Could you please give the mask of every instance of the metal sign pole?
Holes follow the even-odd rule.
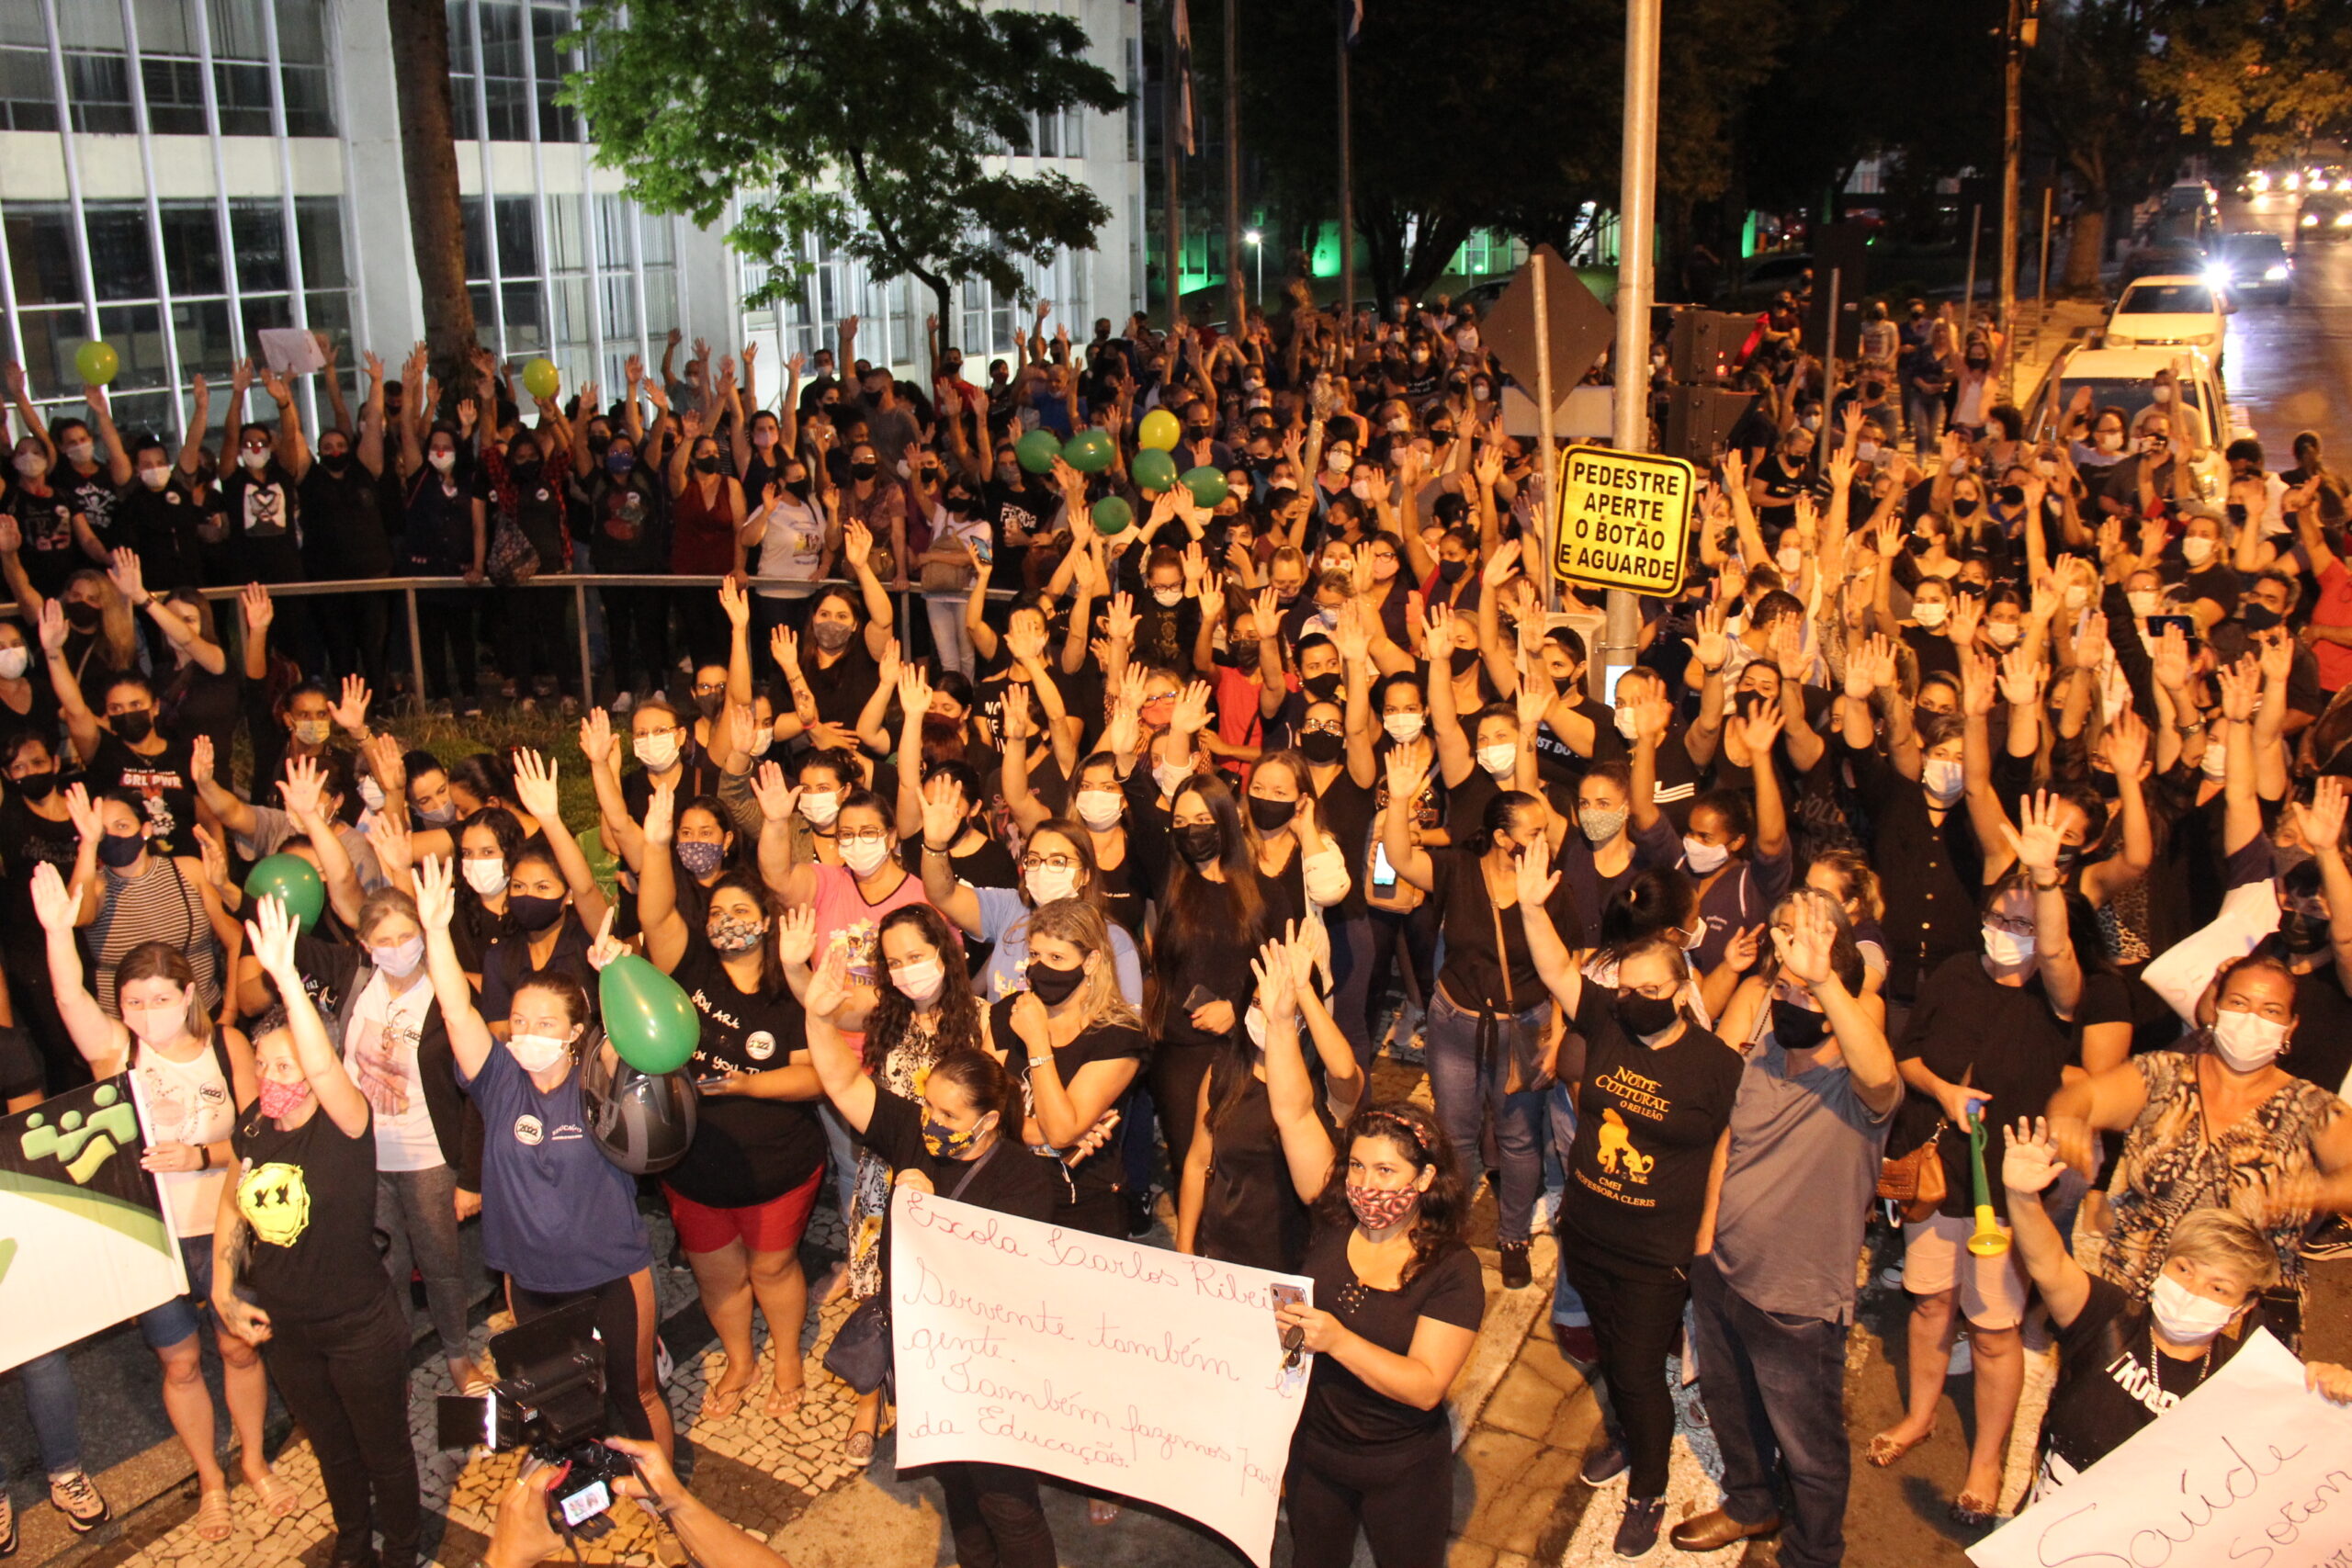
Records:
[[[1619,280],[1614,304],[1617,332],[1614,356],[1613,446],[1627,452],[1647,451],[1649,443],[1647,396],[1655,190],[1660,0],[1628,0],[1621,169]],[[1602,657],[1592,662],[1590,675],[1597,696],[1608,701],[1614,673],[1633,665],[1637,650],[1641,618],[1634,593],[1614,589],[1609,592]]]
[[[1557,612],[1561,606],[1561,585],[1549,563],[1555,558],[1558,545],[1555,421],[1550,332],[1550,310],[1544,258],[1540,254],[1533,258],[1532,274],[1538,400],[1539,457],[1532,470],[1533,480],[1542,486],[1539,504],[1530,510],[1536,521],[1546,563],[1541,570],[1547,612]],[[1523,563],[1532,572],[1532,563]]]

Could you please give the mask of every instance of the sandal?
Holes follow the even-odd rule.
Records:
[[[777,1420],[787,1420],[796,1416],[804,1402],[806,1390],[805,1384],[788,1388],[772,1387],[771,1393],[763,1403],[761,1413],[768,1418]]]
[[[1883,1469],[1893,1466],[1910,1451],[1934,1437],[1936,1429],[1932,1427],[1918,1438],[1907,1442],[1894,1438],[1885,1431],[1872,1437],[1866,1450],[1866,1460],[1872,1467]]]
[[[225,1542],[232,1533],[233,1524],[228,1490],[224,1488],[202,1490],[194,1523],[195,1532],[198,1539],[209,1543]]]
[[[740,1410],[749,1384],[729,1388],[714,1383],[707,1389],[697,1416],[697,1422],[718,1423],[725,1421],[735,1416]]]
[[[1997,1510],[1997,1497],[1987,1499],[1963,1491],[1953,1500],[1948,1514],[1953,1523],[1967,1528],[1981,1528],[1995,1521]]]
[[[300,1493],[272,1471],[256,1480],[249,1478],[249,1483],[266,1517],[273,1520],[285,1518],[300,1509],[301,1502]]]

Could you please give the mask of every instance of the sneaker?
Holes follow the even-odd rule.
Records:
[[[1154,1201],[1155,1189],[1148,1185],[1123,1192],[1125,1235],[1130,1240],[1139,1240],[1150,1235],[1156,1224],[1156,1216]]]
[[[1618,1558],[1641,1558],[1654,1549],[1657,1540],[1667,1505],[1665,1496],[1637,1499],[1629,1497],[1614,1538],[1613,1550]]]
[[[2332,1216],[2312,1229],[2301,1245],[2301,1257],[2306,1260],[2324,1261],[2352,1256],[2352,1220],[2339,1214]]]
[[[1899,1258],[1895,1263],[1881,1270],[1877,1276],[1877,1281],[1881,1286],[1894,1290],[1900,1290],[1904,1287],[1905,1273],[1903,1262]]]
[[[77,1534],[85,1534],[107,1522],[111,1517],[111,1510],[86,1472],[79,1468],[51,1477],[50,1500],[51,1506],[65,1515],[68,1525]]]
[[[1600,1354],[1596,1333],[1589,1325],[1569,1325],[1555,1320],[1553,1326],[1555,1340],[1562,1354],[1588,1374],[1598,1363]]]
[[[1533,1282],[1529,1258],[1530,1243],[1523,1241],[1499,1243],[1501,1278],[1506,1289],[1515,1290],[1527,1288]]]
[[[1587,1453],[1580,1469],[1579,1479],[1588,1486],[1600,1487],[1622,1476],[1629,1467],[1629,1457],[1622,1440],[1610,1437]]]
[[[616,717],[626,716],[632,711],[637,700],[634,692],[625,688],[616,693],[608,710],[610,716]]]

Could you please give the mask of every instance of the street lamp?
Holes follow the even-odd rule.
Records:
[[[1262,235],[1260,231],[1254,229],[1244,231],[1243,242],[1251,248],[1255,256],[1255,289],[1253,297],[1259,300],[1261,310],[1264,304],[1262,282]]]

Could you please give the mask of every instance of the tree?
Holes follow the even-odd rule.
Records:
[[[2147,62],[2146,77],[2154,92],[2176,103],[2182,132],[2206,134],[2222,145],[2240,144],[2260,161],[2301,161],[2316,142],[2352,134],[2352,17],[2340,3],[2311,0],[2177,0],[2166,15],[2165,47]]]
[[[456,385],[458,368],[478,345],[477,327],[467,285],[448,53],[446,0],[387,0],[400,113],[401,150],[413,251],[420,282],[427,342],[446,385]],[[407,389],[408,397],[421,399],[423,389]]]
[[[2162,7],[2151,0],[2076,0],[2044,13],[2038,47],[2028,55],[2027,114],[2040,139],[2054,148],[2083,187],[2084,199],[2070,233],[2064,286],[2069,292],[2098,293],[2110,220],[2173,172],[2182,149],[2177,110],[2165,98],[2152,96],[2147,65],[2161,40]]]
[[[1083,57],[1088,36],[1074,19],[948,0],[593,0],[581,14],[586,67],[568,78],[567,96],[586,113],[601,163],[624,173],[630,195],[653,211],[683,213],[707,228],[737,207],[729,244],[769,267],[747,305],[801,297],[804,242],[812,237],[859,259],[877,276],[913,276],[934,295],[944,346],[952,329],[951,288],[978,279],[1009,295],[1023,288],[1016,258],[1046,261],[1063,249],[1089,249],[1110,211],[1091,191],[1057,172],[1022,177],[994,161],[1033,152],[1035,117],[1078,107],[1109,113],[1125,101],[1110,75]]]

